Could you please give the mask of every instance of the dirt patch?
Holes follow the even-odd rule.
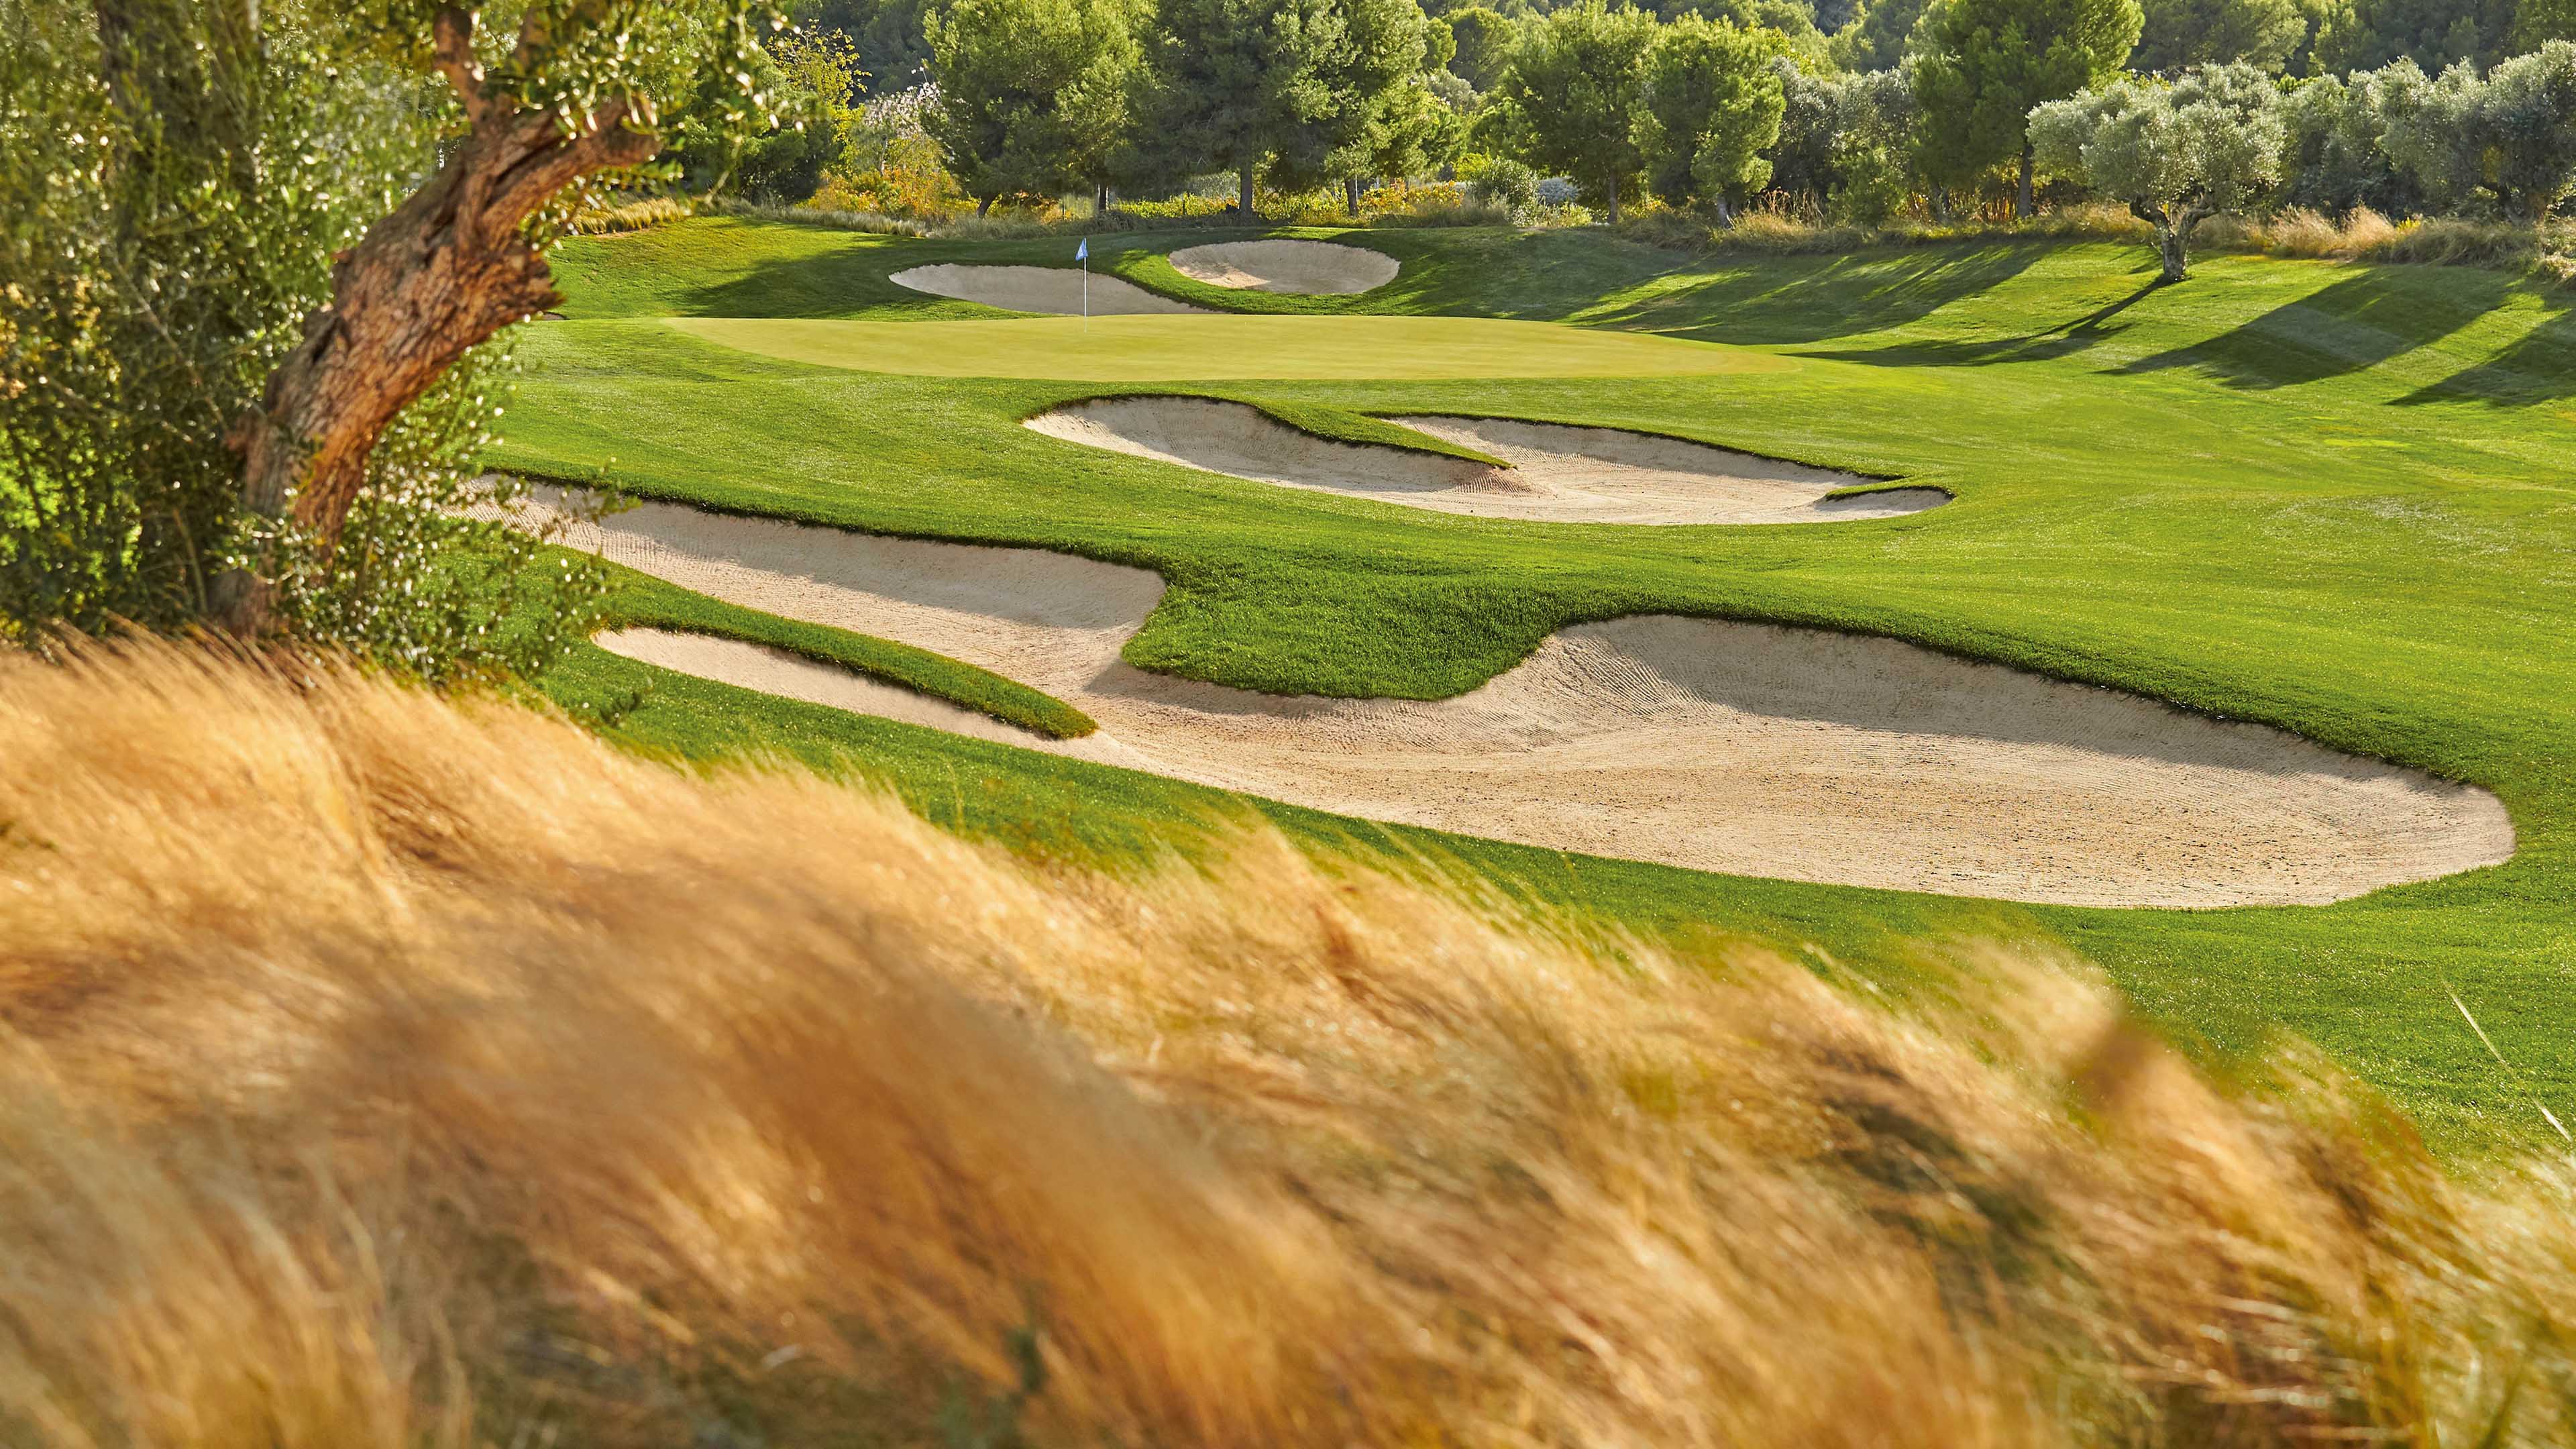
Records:
[[[1285,239],[1199,245],[1171,252],[1169,260],[1183,275],[1206,284],[1228,288],[1290,294],[1353,294],[1365,292],[1395,280],[1401,269],[1396,259],[1371,249],[1317,241]]]
[[[1965,661],[1893,641],[1742,623],[1648,615],[1561,630],[1518,666],[1462,697],[1434,702],[1272,696],[1146,673],[1120,662],[1119,651],[1161,596],[1154,573],[1043,552],[902,540],[648,504],[571,532],[565,541],[738,604],[903,641],[969,661],[1066,699],[1101,723],[1100,737],[1030,744],[1327,810],[1547,847],[1750,875],[2081,905],[2170,906],[2319,903],[2506,860],[2514,845],[2507,813],[2488,792],[2333,752],[2267,727],[2199,719],[2142,699]]]
[[[1079,269],[1026,266],[981,266],[944,264],[912,268],[892,274],[890,281],[917,291],[1020,312],[1077,315],[1085,311],[1085,274]],[[1204,310],[1147,291],[1113,276],[1091,275],[1088,280],[1088,312],[1094,316],[1191,313]]]
[[[1390,421],[1508,462],[1506,469],[1442,454],[1332,442],[1290,427],[1245,404],[1186,398],[1118,398],[1079,403],[1030,418],[1026,427],[1067,441],[1254,480],[1455,513],[1533,521],[1673,525],[1843,521],[1913,514],[1949,500],[1937,489],[1889,489],[1842,499],[1828,495],[1872,480],[1672,439],[1607,429],[1450,417],[1402,417]]]

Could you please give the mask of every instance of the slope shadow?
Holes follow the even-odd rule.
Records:
[[[2553,315],[2487,360],[2396,400],[2398,405],[2467,401],[2503,407],[2528,407],[2576,396],[2576,307],[2561,298]]]
[[[2110,326],[2111,320],[2157,291],[2163,283],[2152,279],[2129,294],[2074,321],[2040,331],[2012,337],[1938,342],[1915,342],[1874,349],[1825,350],[1802,354],[1839,360],[1903,366],[1981,366],[2055,359],[2084,351],[2126,331],[2128,325]]]
[[[1916,321],[1948,304],[2017,276],[2049,249],[2040,243],[2010,243],[1846,257],[1790,258],[1769,266],[1720,274],[1698,286],[1642,299],[1621,310],[1584,319],[1595,324],[1648,330],[1688,339],[1750,345],[1807,343],[1890,329]],[[1785,281],[1778,280],[1781,266],[1805,262],[1808,270]]]
[[[2116,373],[2131,376],[2180,368],[2199,369],[2233,389],[2268,390],[2362,372],[2457,333],[2502,302],[2513,282],[2494,271],[2445,279],[2438,292],[2408,274],[2373,271],[2349,278],[2321,291],[2277,307],[2213,338],[2132,361]]]

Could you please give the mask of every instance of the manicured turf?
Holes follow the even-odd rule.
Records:
[[[2154,290],[2142,250],[2103,244],[1981,243],[1843,258],[1691,259],[1577,233],[1371,233],[1407,270],[1381,294],[1291,301],[1308,313],[1433,309],[1657,332],[1792,366],[1705,376],[1533,380],[1323,379],[1190,386],[1281,408],[1504,414],[1647,429],[1954,491],[1952,505],[1903,519],[1809,526],[1626,529],[1481,520],[1233,480],[1034,436],[1018,419],[1113,387],[1024,377],[932,380],[767,359],[657,326],[576,320],[529,329],[522,351],[536,363],[497,460],[575,476],[597,467],[636,491],[871,530],[1058,548],[1162,571],[1172,589],[1127,654],[1138,665],[1272,691],[1440,697],[1474,687],[1567,623],[1659,609],[1857,628],[2149,694],[2487,785],[2513,809],[2521,850],[2509,865],[2324,908],[2184,912],[2045,909],[1719,877],[1477,844],[1460,856],[1513,887],[1664,930],[1708,926],[1820,951],[1897,981],[1925,943],[1984,936],[2058,941],[2105,966],[2147,1016],[2218,1048],[2256,1047],[2278,1025],[2318,1041],[2459,1146],[2547,1133],[2532,1094],[2576,1121],[2576,1039],[2560,1028],[2576,943],[2576,299],[2482,271],[2211,258],[2184,287]],[[863,761],[920,803],[954,787],[959,822],[1023,844],[1114,856],[1205,820],[1207,792],[770,702],[750,706],[666,677],[621,729],[702,754],[790,727],[822,757]],[[680,312],[846,318],[892,326],[975,312],[891,287],[884,273],[923,261],[1056,262],[1055,243],[929,244],[721,223],[567,247],[572,318]],[[1095,258],[1164,291],[1152,252],[1208,235],[1096,241]],[[653,672],[586,655],[586,687],[643,688]],[[2505,1055],[2501,1067],[2461,1019],[2453,989]],[[1266,294],[1186,295],[1205,304],[1273,308]]]
[[[824,366],[920,376],[1045,378],[1095,382],[1199,381],[1240,377],[1266,380],[1671,377],[1791,370],[1795,364],[1771,356],[1623,332],[1578,330],[1531,322],[1453,317],[1285,317],[1128,315],[1095,318],[1055,317],[957,321],[890,321],[736,318],[675,318],[668,324],[699,338],[759,355]]]
[[[904,644],[803,621],[785,619],[704,596],[621,566],[608,563],[611,586],[602,621],[604,628],[643,627],[709,635],[759,644],[855,671],[1057,739],[1075,738],[1093,733],[1098,727],[1085,713],[1054,697],[970,664]]]

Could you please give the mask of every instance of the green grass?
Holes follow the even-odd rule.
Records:
[[[1043,377],[934,379],[805,365],[718,346],[667,327],[577,320],[530,329],[523,351],[536,363],[498,460],[569,476],[597,468],[637,492],[876,531],[1054,548],[1161,571],[1172,587],[1126,655],[1139,666],[1275,692],[1444,697],[1478,685],[1566,624],[1652,610],[1863,629],[2255,721],[2493,788],[2514,813],[2521,849],[2508,865],[2325,907],[2182,912],[2042,908],[1721,877],[1475,843],[1454,848],[1509,888],[1604,911],[1656,931],[1713,928],[1827,954],[1895,981],[1924,943],[1983,936],[2057,941],[2104,965],[2144,1015],[2218,1052],[2256,1047],[2284,1027],[2325,1045],[2453,1145],[2521,1141],[2542,1130],[2525,1082],[2565,1117],[2576,1102],[2576,1042],[2557,1023],[2576,963],[2576,299],[2487,271],[2208,258],[2184,287],[2152,289],[2142,248],[1987,242],[1840,257],[1686,258],[1581,233],[1371,232],[1407,269],[1385,292],[1332,300],[1189,294],[1152,276],[1152,236],[1096,239],[1094,260],[1205,305],[1363,314],[1414,310],[1586,323],[1595,335],[1657,333],[1759,364],[1716,375],[1577,379],[1310,378],[1203,387],[1277,409],[1498,414],[1644,429],[1952,491],[1953,504],[1902,519],[1814,526],[1628,529],[1476,519],[1230,479],[1041,438],[1017,420],[1100,389]],[[565,248],[573,318],[677,312],[842,318],[887,327],[974,312],[890,287],[883,273],[922,261],[1056,261],[1054,241],[976,247],[697,222]],[[926,800],[962,759],[993,833],[1112,854],[1181,832],[1202,797],[926,733],[897,750],[887,725],[834,724],[836,750]],[[718,750],[751,715],[663,678],[652,706]],[[2457,1014],[2455,988],[2513,1065],[2500,1069]]]
[[[1070,739],[1094,733],[1097,724],[1075,707],[1044,693],[962,661],[905,644],[802,621],[790,620],[701,595],[620,565],[604,564],[611,579],[602,622],[605,628],[644,627],[703,634],[767,646],[866,675],[968,708],[1051,738]]]
[[[1251,404],[1281,423],[1315,437],[1357,445],[1387,447],[1454,457],[1495,467],[1511,467],[1506,460],[1463,445],[1352,410],[1322,404],[1291,402],[1269,399],[1250,399]]]
[[[670,319],[666,325],[726,347],[793,362],[912,376],[1045,378],[1097,382],[1168,382],[1231,378],[1274,380],[1669,377],[1788,370],[1795,365],[1767,355],[1625,332],[1577,330],[1524,321],[1456,317],[1123,315],[1091,318],[1042,317],[954,321],[910,321],[709,317]]]

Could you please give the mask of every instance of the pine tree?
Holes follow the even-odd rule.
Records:
[[[2137,43],[2144,22],[2138,0],[1950,0],[1923,21],[1922,46],[1913,87],[1923,117],[1918,150],[1924,173],[1948,185],[1970,184],[1997,165],[2019,157],[2016,215],[2027,217],[2033,209],[2034,164],[2025,122],[2033,107],[2097,86],[2118,71]]]

